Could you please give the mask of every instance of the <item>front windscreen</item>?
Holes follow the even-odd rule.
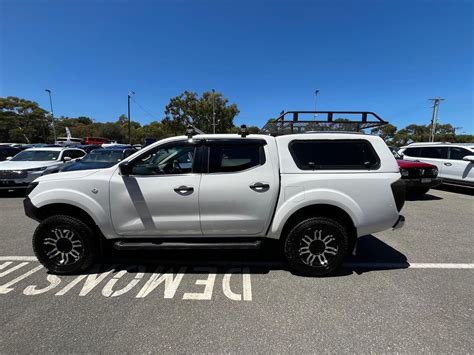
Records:
[[[50,151],[46,150],[36,151],[30,151],[26,150],[22,152],[21,152],[11,159],[11,161],[54,161],[58,159],[60,152],[61,151]]]
[[[86,157],[82,159],[82,162],[100,162],[115,163],[121,161],[123,157],[122,151],[120,150],[108,150],[96,149],[89,153]]]

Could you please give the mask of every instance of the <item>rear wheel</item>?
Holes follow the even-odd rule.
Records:
[[[57,215],[48,218],[41,222],[34,233],[33,240],[33,250],[40,263],[44,265],[47,270],[55,274],[65,274],[81,272],[87,269],[97,259],[99,249],[97,241],[91,228],[86,224],[80,220],[71,216]]]
[[[291,267],[300,274],[312,276],[323,276],[334,272],[340,267],[349,249],[349,240],[347,231],[339,222],[325,217],[315,217],[303,221],[297,224],[289,233],[284,246],[285,255]]]

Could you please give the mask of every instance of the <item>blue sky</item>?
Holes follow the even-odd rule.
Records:
[[[400,128],[410,123],[428,124],[431,116],[431,104],[427,98],[439,96],[446,98],[440,107],[439,121],[452,123],[463,132],[474,133],[473,105],[473,2],[468,0],[392,1],[387,0],[329,1],[182,1],[106,1],[0,0],[0,96],[17,96],[33,100],[48,109],[46,87],[53,90],[54,109],[56,116],[87,116],[101,121],[114,120],[127,110],[127,91],[134,90],[138,101],[152,116],[132,103],[132,118],[143,123],[161,118],[168,99],[186,90],[200,92],[214,88],[239,106],[241,112],[235,122],[260,125],[283,110],[314,108],[314,90],[319,89],[318,110],[373,110]]]

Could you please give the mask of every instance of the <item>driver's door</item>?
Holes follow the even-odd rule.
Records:
[[[199,213],[198,195],[201,178],[201,174],[195,170],[196,155],[198,150],[198,145],[185,141],[166,143],[138,156],[129,163],[130,174],[126,176],[121,175],[119,168],[114,174],[110,182],[110,201],[112,221],[117,234],[132,236],[201,236]]]

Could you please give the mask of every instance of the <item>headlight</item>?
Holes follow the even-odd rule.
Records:
[[[409,171],[405,169],[400,169],[400,172],[402,176],[407,177],[409,176]]]
[[[31,172],[38,172],[46,170],[47,167],[41,167],[39,168],[27,169],[24,171]]]

